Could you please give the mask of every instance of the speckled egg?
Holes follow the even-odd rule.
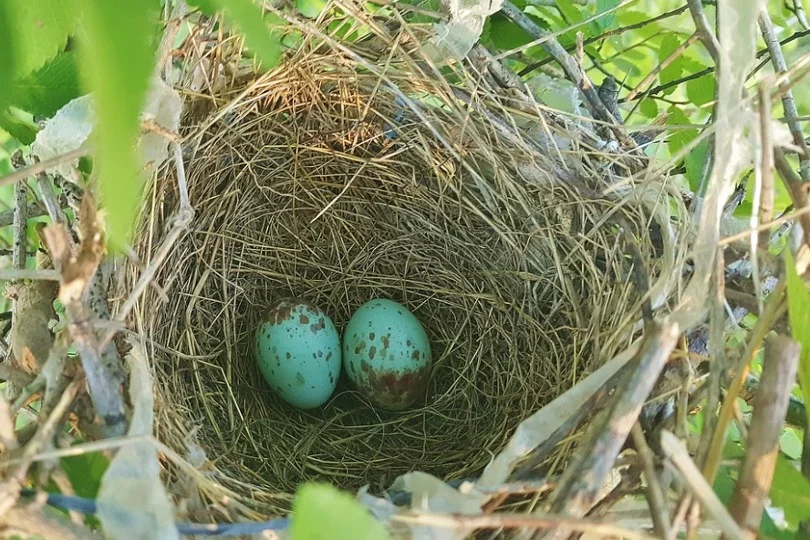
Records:
[[[425,395],[429,377],[431,358],[431,348],[426,332],[414,314],[401,304],[388,299],[378,298],[365,303],[353,314],[344,331],[343,346],[343,356],[344,368],[350,381],[376,406],[391,411],[400,411],[412,405]]]
[[[342,365],[339,335],[331,319],[320,309],[299,299],[289,298],[278,301],[271,307],[265,320],[259,327],[256,334],[256,354],[259,370],[268,384],[283,400],[296,407],[303,409],[315,408],[325,403],[335,390]]]

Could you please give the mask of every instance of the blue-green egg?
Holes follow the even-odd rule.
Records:
[[[404,306],[389,299],[379,298],[368,301],[352,315],[345,329],[343,339],[343,357],[344,367],[350,382],[376,406],[386,410],[399,411],[410,407],[425,396],[429,380],[431,361],[431,349],[427,334],[416,316]]]
[[[298,299],[289,298],[278,301],[271,307],[264,321],[256,331],[256,354],[259,370],[267,383],[285,402],[302,409],[311,409],[324,404],[334,392],[339,378],[342,361],[339,335],[332,321],[321,309]]]

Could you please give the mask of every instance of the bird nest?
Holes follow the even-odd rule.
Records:
[[[153,345],[157,387],[157,438],[193,462],[201,447],[208,459],[195,488],[215,496],[221,487],[264,515],[285,507],[299,482],[315,479],[349,489],[366,485],[381,491],[402,473],[419,469],[445,479],[473,478],[505,444],[519,422],[577,382],[628,342],[641,300],[631,272],[633,261],[654,272],[648,210],[632,197],[598,196],[615,165],[596,170],[585,149],[574,144],[566,153],[543,146],[530,136],[544,121],[539,110],[520,112],[467,64],[431,71],[417,47],[395,47],[381,56],[347,42],[337,47],[306,39],[300,49],[268,74],[233,79],[216,91],[202,89],[187,100],[183,131],[187,189],[195,214],[187,233],[176,243],[141,303],[136,325]],[[283,297],[299,297],[325,310],[341,332],[354,310],[373,297],[388,297],[407,306],[425,327],[435,356],[425,403],[400,413],[380,411],[342,380],[330,401],[315,410],[301,411],[278,399],[260,376],[253,353],[254,331],[271,304]],[[142,258],[150,260],[167,231],[180,201],[174,167],[160,173],[148,192],[136,244]],[[632,224],[636,259],[626,256],[626,241],[616,219]]]

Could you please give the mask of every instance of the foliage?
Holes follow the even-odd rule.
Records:
[[[299,489],[293,505],[292,540],[386,540],[389,536],[383,525],[372,517],[370,513],[349,495],[325,484],[304,484]]]

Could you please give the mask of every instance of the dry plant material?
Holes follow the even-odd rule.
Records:
[[[42,234],[55,265],[62,276],[59,298],[64,306],[68,322],[68,330],[79,352],[93,402],[102,423],[103,433],[108,436],[121,435],[125,428],[126,420],[121,390],[124,375],[121,365],[114,362],[117,358],[102,354],[96,329],[92,324],[96,320],[90,305],[89,291],[104,252],[102,231],[96,215],[95,200],[86,192],[79,214],[79,223],[81,227],[81,241],[74,252],[70,235],[63,223],[45,227]]]
[[[317,478],[350,490],[368,484],[377,493],[406,471],[421,470],[446,479],[472,478],[506,444],[519,422],[570,387],[585,374],[625,348],[642,303],[622,248],[625,243],[613,220],[648,224],[652,207],[661,207],[662,179],[650,178],[651,196],[646,202],[596,194],[604,183],[602,168],[588,162],[575,176],[556,154],[541,154],[527,131],[514,128],[512,106],[500,106],[497,95],[482,95],[477,73],[451,89],[426,69],[418,50],[392,49],[382,67],[351,44],[334,45],[325,38],[317,50],[302,49],[287,65],[227,89],[229,102],[214,110],[206,98],[188,103],[183,131],[186,179],[195,220],[184,236],[176,231],[177,208],[185,205],[171,167],[153,183],[136,240],[138,258],[157,270],[143,294],[122,299],[117,312],[132,310],[127,322],[155,346],[157,437],[181,453],[191,439],[217,458],[217,470],[198,488],[202,494],[215,482],[242,495],[237,500],[267,515],[288,509],[290,495],[301,481]],[[273,395],[260,377],[252,353],[253,333],[269,304],[283,296],[300,296],[322,308],[340,328],[362,302],[379,295],[408,305],[428,331],[436,357],[427,404],[395,415],[377,411],[344,384],[324,407],[309,412],[291,408]],[[653,250],[647,228],[629,228],[648,273]],[[142,281],[145,272],[132,266],[128,274],[128,291]],[[429,94],[441,107],[410,98]],[[655,274],[651,288],[670,276]],[[566,129],[547,118],[552,130]]]
[[[730,507],[731,513],[743,529],[745,539],[755,539],[758,533],[766,500],[770,491],[776,459],[779,451],[779,439],[783,426],[791,390],[794,384],[799,361],[800,345],[788,337],[776,335],[767,337],[765,344],[765,358],[759,390],[755,399],[753,412],[746,441],[746,454]]]
[[[594,421],[591,427],[591,434],[576,460],[568,465],[559,486],[552,495],[551,512],[574,517],[584,517],[597,501],[598,495],[614,466],[617,457],[640,413],[644,403],[657,380],[677,341],[679,334],[678,325],[669,323],[658,324],[651,323],[638,354],[638,359],[616,391],[613,402],[603,415],[604,422]],[[546,539],[566,538],[572,531],[561,528],[545,536]]]

